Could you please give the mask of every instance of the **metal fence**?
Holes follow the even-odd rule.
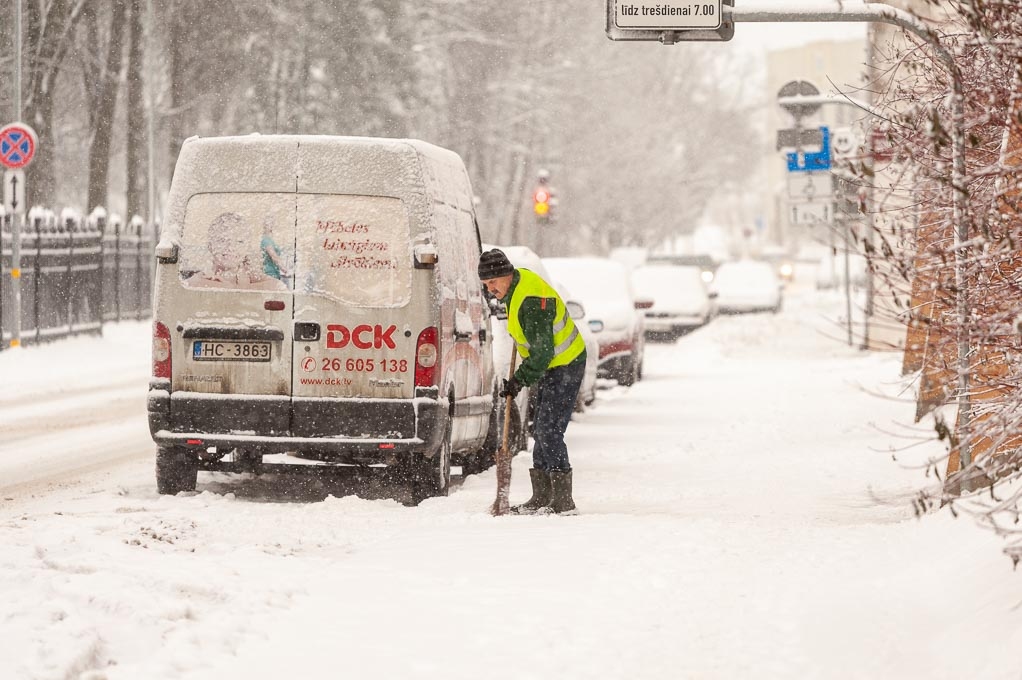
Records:
[[[49,210],[33,209],[22,227],[20,238],[20,276],[21,298],[20,333],[22,344],[31,344],[81,334],[100,334],[103,322],[146,318],[151,315],[152,267],[154,237],[138,216],[125,226],[119,218],[97,211],[84,220],[68,209],[58,218]],[[15,301],[11,275],[13,260],[13,215],[0,216],[0,350],[9,347],[15,318]]]

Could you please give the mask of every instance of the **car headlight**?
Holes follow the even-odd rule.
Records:
[[[712,282],[714,278],[714,272],[707,270],[701,271],[701,277],[704,282],[708,284]]]

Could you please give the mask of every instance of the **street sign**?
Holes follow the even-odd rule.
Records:
[[[823,136],[821,129],[790,128],[777,131],[777,150],[787,149],[820,150],[822,145]]]
[[[782,86],[778,93],[778,99],[783,99],[789,97],[800,96],[820,95],[819,91],[813,84],[803,80],[791,81]],[[782,103],[781,106],[786,109],[797,121],[818,111],[821,105],[817,103],[813,104],[798,103],[794,104],[788,104]]]
[[[788,172],[807,172],[817,170],[829,170],[831,166],[830,145],[830,137],[829,130],[825,125],[819,128],[822,134],[821,146],[820,151],[807,153],[797,152],[786,153]]]
[[[3,205],[6,212],[21,215],[25,214],[25,171],[20,170],[5,170],[3,178]]]
[[[672,44],[679,41],[726,41],[732,39],[734,32],[734,23],[731,16],[735,0],[704,0],[700,2],[689,0],[607,0],[606,34],[612,40],[658,41],[664,44]]]
[[[692,2],[688,0],[618,0],[615,4],[615,26],[620,29],[646,29],[669,30],[714,29],[720,27],[722,14],[722,0],[712,0],[701,2]]]
[[[32,128],[22,123],[13,123],[0,128],[0,165],[12,170],[22,168],[29,164],[34,157],[37,145],[37,136]]]
[[[832,223],[833,219],[833,207],[831,201],[817,201],[813,202],[808,202],[792,203],[790,206],[790,218],[791,224],[799,225],[828,224]]]
[[[830,199],[833,195],[833,175],[828,171],[813,171],[809,172],[789,173],[787,179],[788,197],[793,201],[800,201],[809,202]]]

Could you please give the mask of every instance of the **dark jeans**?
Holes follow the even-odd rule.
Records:
[[[533,463],[535,468],[546,471],[566,471],[571,469],[567,448],[564,442],[564,435],[574,409],[576,401],[584,376],[585,361],[548,370],[537,384],[537,399],[534,417],[534,436]]]

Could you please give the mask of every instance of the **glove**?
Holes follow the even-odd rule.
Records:
[[[505,379],[503,382],[503,386],[498,395],[503,398],[511,397],[512,399],[516,397],[523,387],[523,385],[514,376],[509,380]]]

